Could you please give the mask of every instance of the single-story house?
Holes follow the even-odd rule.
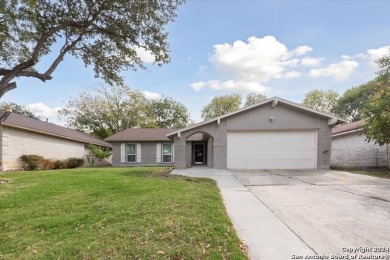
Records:
[[[353,168],[376,168],[389,167],[390,165],[389,145],[380,146],[373,141],[369,142],[367,141],[362,129],[365,121],[362,120],[345,124],[336,127],[332,129],[332,146],[331,165],[332,167]]]
[[[112,144],[112,166],[173,166],[175,160],[174,145],[172,140],[167,137],[168,133],[178,129],[145,128],[136,128],[132,129],[127,129],[111,136],[104,140]],[[191,137],[191,140],[203,140],[203,134],[198,134]]]
[[[280,98],[275,97],[264,101],[218,117],[204,121],[182,129],[127,129],[104,140],[113,144],[113,165],[172,165],[176,168],[184,168],[199,165],[206,165],[213,168],[226,169],[329,169],[331,152],[331,132],[332,126],[346,122],[342,119]]]
[[[29,118],[11,111],[0,111],[0,171],[19,169],[23,166],[19,156],[26,154],[36,154],[48,159],[59,160],[67,159],[71,157],[83,158],[87,161],[86,157],[91,155],[87,145],[91,144],[112,149],[110,144],[99,139],[83,133],[57,125],[39,120]],[[96,166],[110,165],[110,159],[95,162]],[[86,166],[89,164],[86,162]]]

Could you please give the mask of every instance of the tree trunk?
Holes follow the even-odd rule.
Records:
[[[387,167],[389,171],[390,169],[390,144],[387,144]]]
[[[0,85],[0,98],[2,98],[5,93],[16,88],[17,87],[15,82],[10,82],[12,83],[9,83],[5,85]]]

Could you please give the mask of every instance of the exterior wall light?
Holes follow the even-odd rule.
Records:
[[[270,121],[272,124],[275,120],[275,117],[270,117]]]

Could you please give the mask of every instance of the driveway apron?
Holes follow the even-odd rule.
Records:
[[[249,255],[250,259],[259,260],[277,260],[292,259],[292,255],[314,255],[313,250],[306,244],[286,225],[273,213],[253,194],[230,172],[226,170],[221,170],[199,167],[195,167],[190,169],[180,170],[174,170],[171,174],[175,174],[193,177],[204,177],[211,178],[217,181],[217,184],[221,192],[227,212],[233,223],[240,237],[248,247]]]

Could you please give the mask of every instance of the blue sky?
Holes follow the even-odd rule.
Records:
[[[263,93],[269,97],[278,96],[296,102],[301,102],[307,92],[313,89],[334,90],[341,94],[349,88],[366,82],[374,78],[378,69],[373,61],[388,52],[390,45],[390,20],[388,16],[390,1],[243,1],[239,0],[223,1],[190,0],[178,9],[176,21],[167,26],[171,53],[171,62],[161,67],[152,65],[150,55],[142,55],[148,69],[122,73],[127,85],[134,89],[145,91],[151,96],[163,95],[172,97],[186,106],[195,121],[200,121],[201,108],[215,96],[233,93],[239,93],[244,96],[251,92]],[[64,61],[53,74],[54,79],[45,83],[35,79],[26,79],[18,80],[18,88],[6,94],[1,100],[25,105],[38,114],[52,122],[56,122],[55,110],[64,106],[69,97],[76,96],[81,89],[103,82],[95,78],[91,67],[85,68],[82,62],[67,55]]]

